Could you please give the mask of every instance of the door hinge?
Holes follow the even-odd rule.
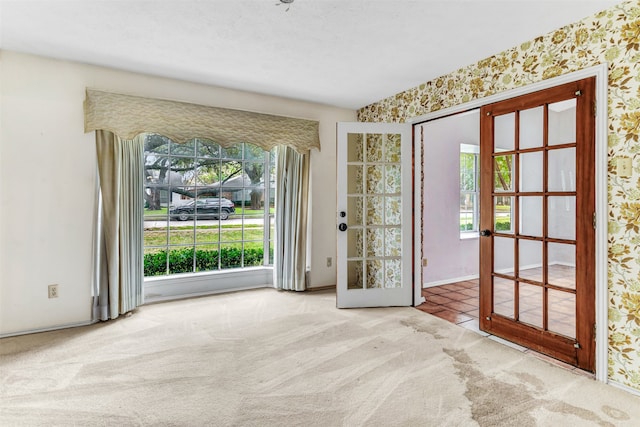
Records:
[[[593,105],[593,111],[594,117],[597,117],[597,104],[594,100]]]
[[[594,340],[596,339],[597,329],[597,324],[594,323],[593,332],[593,336]]]
[[[596,229],[597,227],[597,219],[596,212],[594,212],[593,215],[593,228]]]

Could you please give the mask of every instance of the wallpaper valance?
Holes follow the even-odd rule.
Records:
[[[178,143],[184,143],[195,138],[207,139],[226,147],[243,142],[254,144],[268,150],[278,145],[286,145],[302,153],[312,148],[320,149],[318,121],[301,119],[173,101],[147,98],[87,89],[84,105],[85,119],[85,132],[100,130],[108,130],[125,139],[132,139],[140,133],[156,133],[165,136]]]

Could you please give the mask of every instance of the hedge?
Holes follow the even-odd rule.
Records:
[[[495,230],[506,231],[511,230],[511,222],[507,221],[505,222],[497,222],[495,225]],[[466,224],[461,224],[460,227],[460,231],[468,231],[472,230],[472,225],[473,224],[470,223]]]
[[[185,273],[193,273],[194,248],[192,247],[168,250],[169,270],[167,273],[167,250],[151,253],[144,254],[144,276],[146,277],[170,274]],[[229,247],[220,249],[220,269],[237,268],[251,266],[259,266],[263,264],[263,248],[244,248],[244,266],[242,262],[243,249],[237,248]],[[218,262],[219,254],[218,250],[197,249],[195,252],[195,271],[213,271],[218,270]]]

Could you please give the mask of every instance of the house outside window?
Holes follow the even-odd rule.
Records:
[[[268,152],[257,146],[244,143],[225,148],[211,141],[196,139],[178,145],[162,135],[146,134],[144,148],[145,198],[144,221],[144,277],[175,275],[182,273],[213,272],[223,270],[272,265],[273,249],[275,150]]]

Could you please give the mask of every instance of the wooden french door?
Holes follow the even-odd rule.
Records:
[[[480,321],[480,329],[592,372],[595,361],[595,78],[589,78],[489,105],[481,108]]]

